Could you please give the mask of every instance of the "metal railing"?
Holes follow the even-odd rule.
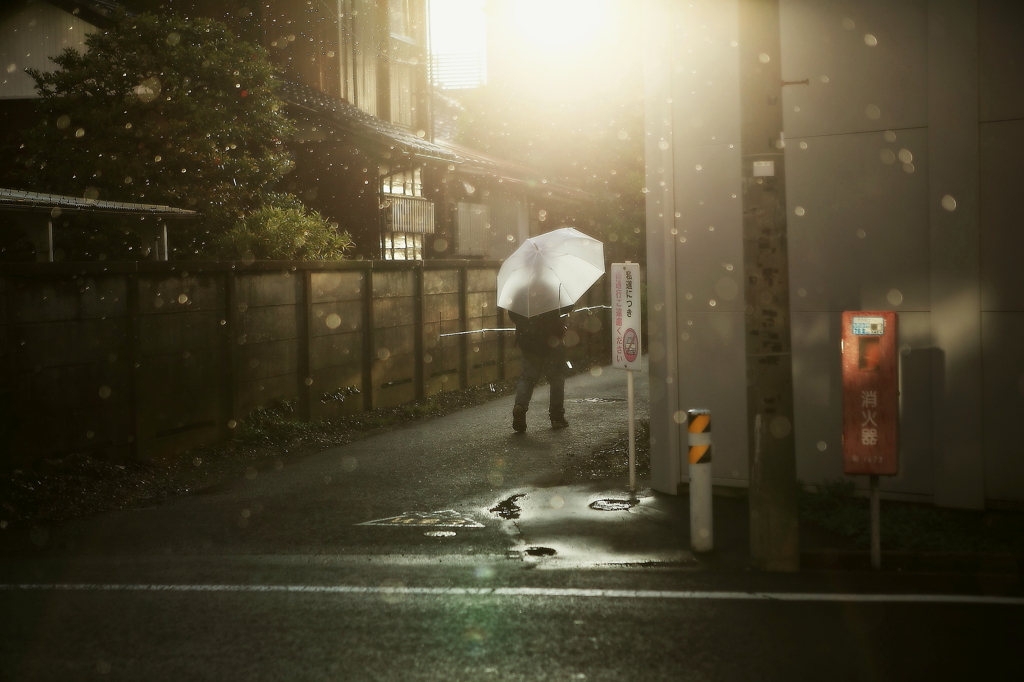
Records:
[[[382,194],[380,198],[382,228],[383,232],[390,232],[434,234],[434,204],[429,200],[422,198],[388,194]]]

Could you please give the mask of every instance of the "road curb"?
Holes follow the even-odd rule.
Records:
[[[978,573],[995,573],[1021,576],[1024,565],[1024,555],[1004,553],[924,552],[906,551],[882,551],[882,570],[931,571],[973,574]],[[866,550],[843,550],[825,549],[801,551],[801,569],[852,570],[871,570],[870,552]]]

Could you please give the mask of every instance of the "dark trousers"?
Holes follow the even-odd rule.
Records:
[[[549,417],[554,418],[564,416],[564,384],[566,376],[566,362],[564,346],[560,345],[546,353],[539,354],[523,350],[522,355],[522,371],[517,384],[515,403],[528,409],[535,386],[542,374],[547,378],[550,388]]]

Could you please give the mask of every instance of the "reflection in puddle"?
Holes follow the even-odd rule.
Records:
[[[504,500],[495,506],[489,509],[489,511],[495,513],[502,518],[508,520],[520,518],[521,509],[516,503],[517,500],[526,496],[525,494],[516,494]]]

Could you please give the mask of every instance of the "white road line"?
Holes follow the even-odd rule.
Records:
[[[39,591],[175,592],[278,593],[324,594],[452,596],[555,597],[626,599],[666,599],[691,600],[827,602],[962,604],[985,605],[1024,606],[1024,598],[997,596],[922,594],[879,594],[715,591],[674,591],[516,587],[492,588],[454,587],[448,588],[327,585],[306,585],[180,584],[24,583],[20,584],[0,584],[0,592]]]

